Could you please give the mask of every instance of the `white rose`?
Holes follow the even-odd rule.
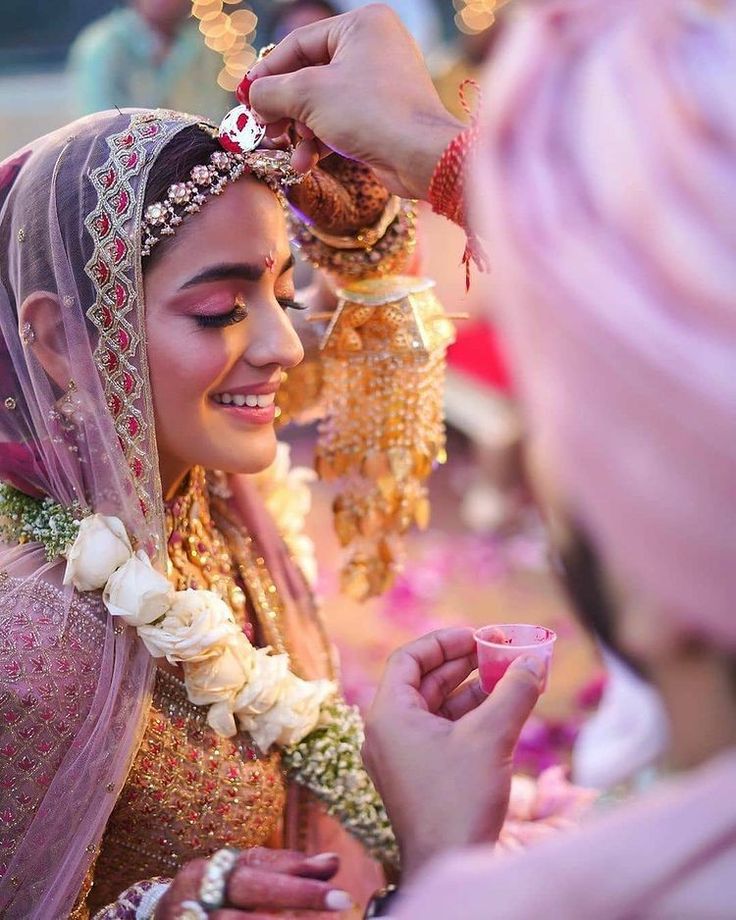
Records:
[[[299,466],[301,467],[295,467],[290,470],[287,482],[295,497],[294,501],[292,505],[293,513],[302,520],[309,514],[312,504],[312,491],[309,485],[317,480],[317,474],[312,468]]]
[[[238,729],[235,720],[232,709],[232,699],[229,698],[214,704],[210,705],[207,716],[207,721],[211,728],[218,734],[223,737],[232,737],[237,734]]]
[[[196,705],[206,705],[234,699],[237,693],[247,681],[252,665],[252,647],[245,636],[241,633],[240,637],[235,638],[229,643],[222,646],[217,654],[202,660],[184,662],[183,666],[188,698]]]
[[[305,473],[313,472],[301,467],[291,471],[287,481],[272,487],[264,497],[265,503],[271,515],[278,525],[281,532],[293,532],[303,529],[306,518],[311,508],[312,500],[311,490],[307,484],[308,478],[300,472],[303,468]]]
[[[247,684],[240,692],[234,702],[234,710],[238,716],[244,718],[258,715],[273,707],[280,695],[282,686],[289,676],[289,660],[287,654],[270,655],[267,648],[254,649],[251,672]]]
[[[94,514],[81,521],[78,534],[67,556],[67,564],[63,582],[66,586],[71,583],[80,591],[92,591],[102,588],[114,572],[134,554],[124,526],[120,518],[98,514]]]
[[[272,708],[260,715],[240,720],[242,727],[249,731],[254,741],[264,753],[274,744],[281,746],[290,746],[298,743],[317,727],[320,720],[322,705],[337,692],[333,681],[323,680],[305,681],[290,673],[287,680],[283,683],[280,697]]]
[[[227,604],[215,593],[204,590],[175,591],[171,606],[159,624],[138,627],[138,633],[152,656],[156,658],[165,656],[170,663],[197,661],[220,655],[224,647],[239,636],[247,641]]]
[[[104,590],[103,599],[108,611],[114,616],[119,616],[129,625],[138,627],[151,623],[165,614],[174,600],[174,591],[168,579],[154,569],[149,558],[144,551],[140,550],[111,575]]]

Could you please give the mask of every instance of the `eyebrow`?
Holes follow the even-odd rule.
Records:
[[[250,263],[223,263],[206,268],[185,282],[179,289],[183,290],[201,284],[227,280],[243,280],[249,282],[256,282],[262,279],[265,272],[265,265],[258,265]],[[282,266],[278,273],[279,278],[295,265],[295,258],[292,252]]]

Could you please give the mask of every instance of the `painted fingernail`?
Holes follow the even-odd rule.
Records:
[[[306,861],[310,863],[315,863],[322,864],[334,861],[334,860],[338,859],[338,854],[329,852],[330,853],[324,853],[308,857]]]
[[[239,102],[245,105],[249,105],[249,100],[250,90],[253,80],[249,78],[248,74],[246,74],[241,81],[236,90],[236,96]]]
[[[543,679],[546,672],[546,663],[539,658],[532,656],[524,656],[515,660],[510,666],[519,669],[523,669],[531,673],[539,680]]]
[[[325,907],[331,911],[335,911],[346,910],[353,906],[352,900],[349,894],[345,891],[334,889],[329,892],[325,899]]]

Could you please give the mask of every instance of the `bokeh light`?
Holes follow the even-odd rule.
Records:
[[[257,52],[250,42],[255,34],[258,18],[254,11],[240,0],[192,0],[191,16],[199,21],[199,30],[203,35],[206,46],[223,57],[223,66],[218,75],[217,81],[219,86],[228,92],[234,92],[243,76],[257,58]],[[228,12],[224,11],[223,4],[232,7],[237,6],[241,8]]]
[[[243,74],[235,75],[228,71],[227,67],[223,67],[218,75],[217,82],[220,87],[228,92],[235,92]]]
[[[492,26],[495,20],[495,14],[509,0],[453,0],[453,5],[457,12],[454,18],[457,26],[460,31],[467,34],[476,34],[484,31]]]
[[[242,34],[247,35],[255,31],[258,19],[255,13],[249,9],[241,9],[232,13],[230,18],[234,29]]]
[[[206,17],[212,15],[216,15],[222,12],[223,6],[222,0],[194,0],[192,7],[192,16],[201,20]]]

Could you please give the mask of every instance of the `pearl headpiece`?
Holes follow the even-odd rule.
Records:
[[[141,227],[142,241],[141,256],[147,257],[155,245],[164,237],[173,235],[186,216],[198,211],[210,196],[220,195],[227,184],[235,181],[245,174],[249,174],[262,181],[280,196],[289,187],[299,182],[304,177],[293,169],[290,162],[290,152],[282,150],[258,150],[242,153],[219,150],[212,153],[208,164],[196,165],[191,169],[189,181],[175,183],[170,186],[165,199],[150,205],[145,210]]]

